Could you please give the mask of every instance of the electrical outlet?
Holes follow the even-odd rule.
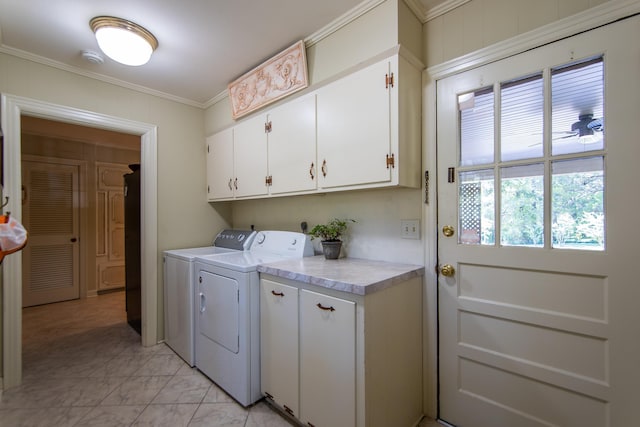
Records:
[[[401,237],[407,239],[416,239],[416,240],[420,239],[420,220],[401,220]]]

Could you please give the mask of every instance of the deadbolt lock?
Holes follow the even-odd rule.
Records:
[[[454,235],[454,229],[452,226],[446,225],[442,228],[443,235],[446,237],[450,237]]]

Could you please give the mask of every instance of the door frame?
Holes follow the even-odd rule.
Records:
[[[141,214],[142,218],[141,235],[142,313],[142,346],[149,346],[157,343],[158,309],[157,299],[158,288],[157,199],[157,126],[149,124],[18,96],[2,94],[0,100],[1,123],[4,134],[4,153],[3,160],[5,193],[9,198],[5,211],[9,211],[20,221],[22,217],[21,194],[21,115],[29,116],[109,130],[139,135],[141,139],[141,168],[142,172],[141,189]],[[2,311],[3,343],[3,389],[20,385],[22,378],[22,288],[16,284],[22,284],[22,254],[18,252],[4,259],[2,273],[3,307]]]
[[[424,341],[424,379],[423,408],[426,415],[437,420],[439,414],[438,327],[438,277],[435,269],[438,264],[438,243],[439,231],[437,227],[437,189],[436,185],[437,171],[436,152],[437,154],[436,85],[438,80],[494,62],[613,22],[640,13],[640,0],[612,0],[577,14],[562,19],[528,32],[443,63],[428,67],[423,73],[423,166],[429,174],[431,186],[426,190],[427,198],[423,210],[425,251]]]

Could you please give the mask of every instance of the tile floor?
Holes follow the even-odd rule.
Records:
[[[145,348],[140,345],[140,338],[126,323],[123,292],[116,292],[92,298],[23,309],[23,385],[0,393],[0,427],[99,426],[109,427],[128,426],[161,426],[289,427],[293,425],[262,401],[245,410],[206,377],[182,361],[170,348],[163,344]],[[440,425],[425,419],[418,427],[435,427]]]

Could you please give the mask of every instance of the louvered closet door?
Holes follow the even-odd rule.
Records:
[[[23,307],[43,304],[79,298],[79,187],[79,169],[77,165],[52,164],[39,162],[23,161],[23,221],[29,233],[29,240],[23,255]]]

